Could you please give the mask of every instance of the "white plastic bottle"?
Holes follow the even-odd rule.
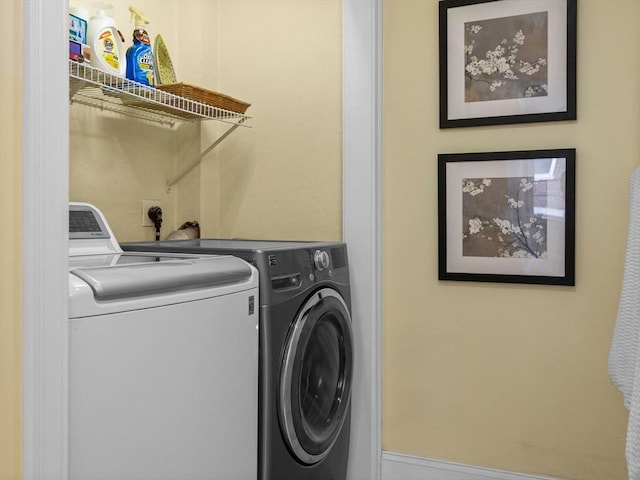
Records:
[[[102,10],[97,10],[96,15],[92,16],[89,22],[87,35],[89,42],[91,54],[90,57],[91,65],[113,75],[124,77],[126,70],[125,46],[115,25],[115,21]]]

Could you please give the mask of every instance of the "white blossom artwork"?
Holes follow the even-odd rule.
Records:
[[[465,40],[464,45],[465,102],[472,102],[548,96],[548,16],[547,12],[540,12],[464,23]]]
[[[463,257],[526,258],[545,259],[547,255],[547,216],[536,212],[546,209],[547,182],[536,182],[533,177],[512,178],[464,178],[462,182],[463,208]]]
[[[575,285],[575,177],[576,149],[545,149],[533,150],[438,154],[438,280],[545,284],[554,285]]]

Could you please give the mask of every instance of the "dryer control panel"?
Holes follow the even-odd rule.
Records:
[[[314,253],[314,263],[317,270],[322,271],[330,267],[330,261],[329,254],[324,250],[316,250]]]

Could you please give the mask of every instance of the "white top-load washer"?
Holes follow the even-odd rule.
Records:
[[[229,256],[123,253],[101,212],[91,204],[72,203],[70,207],[69,274],[69,353],[70,357],[69,424],[69,471],[71,480],[209,480],[250,479],[257,477],[258,319],[258,275],[254,267],[235,257]]]

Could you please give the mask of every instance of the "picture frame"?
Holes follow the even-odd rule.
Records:
[[[438,226],[439,280],[538,284],[575,286],[575,148],[523,151],[438,154]]]
[[[440,128],[446,128],[573,120],[577,119],[576,90],[576,66],[577,0],[441,0],[439,4],[440,106]]]

